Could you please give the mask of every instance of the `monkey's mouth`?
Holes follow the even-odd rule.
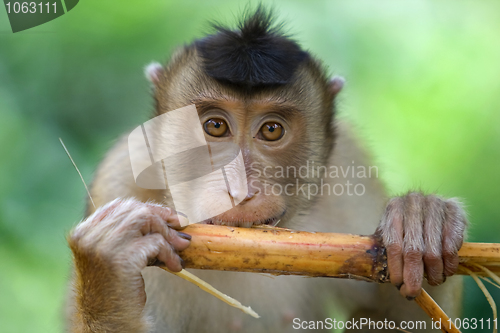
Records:
[[[219,218],[218,216],[202,221],[201,224],[220,225],[224,226],[249,228],[255,225],[262,225],[277,226],[281,219],[285,215],[286,210],[276,216],[270,218],[264,219],[255,220],[235,219],[230,219]]]

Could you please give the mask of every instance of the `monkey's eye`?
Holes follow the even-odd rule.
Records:
[[[278,123],[274,122],[267,122],[261,127],[260,132],[262,138],[268,141],[275,141],[279,139],[283,136],[284,132],[284,129],[282,125]]]
[[[228,131],[228,127],[226,121],[225,121],[221,119],[220,119],[215,118],[207,120],[204,124],[204,129],[207,134],[211,136],[218,137],[224,136]]]

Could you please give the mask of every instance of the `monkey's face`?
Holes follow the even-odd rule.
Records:
[[[324,157],[327,150],[324,139],[327,135],[321,130],[325,127],[318,123],[321,118],[322,109],[308,109],[296,101],[283,98],[279,90],[272,90],[250,96],[235,98],[227,95],[222,98],[198,101],[197,108],[207,142],[232,142],[240,148],[243,158],[247,181],[247,195],[237,206],[206,221],[207,223],[222,224],[237,226],[250,226],[254,224],[268,224],[275,225],[281,220],[285,221],[295,215],[298,210],[306,208],[312,203],[303,187],[319,181],[318,177],[311,174],[305,175],[304,169],[313,164],[320,165],[324,162]],[[229,195],[236,198],[238,194],[237,183],[238,169],[224,168],[229,184]]]
[[[247,195],[240,199],[242,189],[232,185],[239,183],[238,178],[242,175],[229,166],[224,169],[229,185],[228,196],[239,199],[233,208],[206,220],[206,223],[221,224],[246,227],[255,224],[277,224],[280,220],[284,222],[294,216],[297,212],[310,206],[313,199],[304,188],[308,184],[317,184],[320,180],[319,176],[303,171],[313,165],[324,165],[333,145],[333,94],[328,89],[328,82],[314,72],[315,64],[308,63],[298,69],[290,83],[276,86],[250,90],[220,82],[204,74],[196,55],[187,53],[173,58],[171,65],[154,73],[155,93],[158,114],[161,114],[191,104],[195,104],[207,143],[233,143],[239,147],[243,158],[246,175],[246,189]],[[212,159],[218,159],[212,151]],[[184,61],[181,67],[179,59]]]

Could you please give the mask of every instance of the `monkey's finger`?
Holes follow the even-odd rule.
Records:
[[[162,235],[168,243],[172,245],[175,250],[180,251],[186,249],[190,244],[190,236],[186,234],[177,232],[173,229],[169,228],[163,219],[159,216],[155,214],[151,214],[144,219],[140,229],[142,235],[146,235],[152,233],[158,233]]]
[[[186,217],[180,215],[170,208],[155,204],[147,203],[148,207],[152,210],[152,212],[160,216],[163,220],[167,222],[170,227],[176,229],[181,229],[187,226],[189,222]]]
[[[172,246],[174,250],[179,251],[181,251],[185,249],[189,246],[191,242],[190,243],[191,236],[187,234],[180,232],[177,231],[169,227],[165,227],[164,229],[165,231],[164,236],[166,241]]]
[[[158,257],[160,251],[161,245],[165,240],[162,235],[157,233],[153,233],[140,238],[136,239],[132,245],[128,247],[124,254],[125,258],[130,261],[131,266],[135,266],[139,271],[146,267],[154,259]]]
[[[426,204],[426,208],[424,211],[424,229],[425,249],[423,257],[424,263],[424,268],[427,275],[427,279],[429,284],[434,286],[439,285],[444,282],[443,267],[444,269],[442,254],[442,231],[444,219],[445,202],[436,196],[430,195],[425,198]]]
[[[412,299],[420,293],[423,277],[424,267],[422,258],[424,250],[423,229],[423,222],[424,216],[423,212],[425,203],[425,197],[419,193],[410,193],[405,198],[404,221],[404,271],[403,273],[404,283],[400,290],[401,294],[407,298]]]
[[[166,267],[172,271],[177,272],[181,271],[184,266],[184,262],[178,255],[175,251],[173,247],[168,242],[164,241],[159,241],[160,245],[159,252],[157,257],[160,261],[164,263]]]
[[[130,261],[131,265],[135,265],[138,270],[141,270],[147,266],[155,258],[162,262],[171,270],[176,272],[181,270],[183,265],[180,258],[172,247],[160,233],[152,233],[140,238],[136,240],[134,244],[127,253],[128,258]]]
[[[443,254],[444,270],[445,276],[450,276],[456,273],[459,262],[458,251],[463,243],[464,233],[467,223],[466,215],[460,203],[454,199],[450,199],[446,201],[446,207],[444,224],[443,229],[443,246],[442,250]]]
[[[392,284],[399,288],[403,282],[403,214],[404,202],[402,198],[398,197],[390,200],[386,208],[386,210],[381,222],[380,229],[384,243],[386,247],[388,262],[388,267],[390,274],[390,279]]]

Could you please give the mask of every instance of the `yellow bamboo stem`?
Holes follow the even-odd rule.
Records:
[[[281,275],[299,275],[320,277],[350,278],[378,282],[388,282],[388,273],[386,261],[385,250],[375,236],[362,236],[347,234],[306,232],[280,228],[261,227],[257,228],[243,228],[195,224],[182,230],[192,236],[191,246],[180,253],[188,268],[266,273]],[[495,274],[500,274],[500,244],[472,243],[464,243],[459,253],[461,264],[482,277],[487,275],[482,269],[466,263],[479,263]],[[468,274],[464,269],[459,269],[458,274]]]

